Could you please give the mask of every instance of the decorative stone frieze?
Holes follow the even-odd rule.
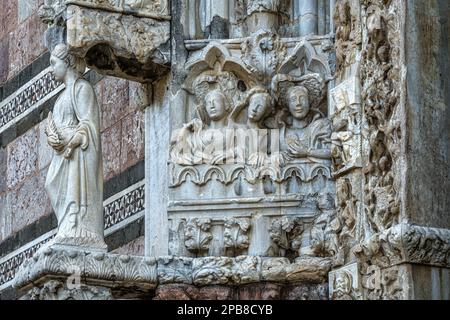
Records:
[[[54,245],[43,245],[32,258],[24,261],[15,277],[14,286],[25,293],[22,299],[107,299],[126,297],[141,296],[146,293],[150,296],[152,290],[159,285],[169,284],[192,284],[198,286],[227,285],[236,286],[255,283],[262,281],[284,284],[303,282],[319,284],[325,282],[332,262],[328,259],[316,258],[300,258],[291,263],[287,259],[279,258],[264,258],[253,256],[189,258],[171,256],[155,258],[121,255],[81,250],[77,248]]]
[[[16,123],[30,112],[46,101],[53,97],[63,89],[63,85],[55,79],[50,71],[49,67],[40,73],[19,89],[14,93],[0,102],[0,133]]]

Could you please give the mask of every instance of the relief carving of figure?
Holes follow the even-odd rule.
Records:
[[[300,82],[290,77],[281,75],[277,81],[283,82],[287,81],[288,87],[281,90],[281,100],[284,105],[287,112],[288,116],[281,129],[280,136],[281,137],[280,146],[284,162],[291,162],[302,159],[306,159],[313,162],[318,162],[331,159],[331,153],[330,149],[331,139],[331,123],[322,113],[318,108],[320,103],[323,98],[323,83],[321,77],[316,74],[302,76]]]
[[[349,119],[338,119],[335,121],[333,121],[333,132],[331,137],[332,143],[332,157],[333,167],[335,171],[340,170],[353,161],[358,157],[358,151],[354,141],[355,139],[355,134],[349,127],[350,122]]]
[[[174,132],[171,141],[171,157],[174,162],[183,165],[191,165],[203,163],[216,164],[221,163],[228,159],[233,159],[234,154],[232,149],[223,150],[227,134],[226,129],[228,122],[228,117],[230,108],[230,104],[225,94],[220,89],[215,88],[204,95],[197,109],[200,119],[196,118],[187,123],[180,129]]]
[[[269,115],[273,112],[274,106],[274,101],[268,90],[260,86],[256,86],[249,91],[245,98],[243,102],[237,106],[233,111],[230,117],[232,122],[230,125],[236,128],[262,129],[266,128],[264,120],[265,121]],[[247,119],[246,124],[240,124],[237,119],[241,112],[247,106]]]
[[[104,226],[103,219],[103,170],[100,135],[100,110],[93,88],[90,83],[80,77],[86,66],[69,52],[66,45],[61,44],[56,46],[51,55],[50,61],[52,70],[57,80],[64,82],[66,88],[56,101],[53,112],[49,114],[46,130],[48,144],[55,150],[47,175],[45,185],[58,221],[58,230],[54,242],[59,244],[80,245],[106,249],[103,237]]]
[[[251,89],[242,103],[235,108],[231,115],[231,126],[238,129],[242,129],[246,130],[245,134],[250,136],[250,138],[247,145],[237,130],[236,153],[240,159],[247,159],[247,162],[254,167],[259,167],[264,165],[268,159],[268,147],[267,142],[269,138],[267,128],[265,121],[274,111],[274,100],[268,91],[268,90],[258,86]],[[246,124],[240,124],[237,119],[239,115],[244,108],[247,108],[247,119]]]
[[[352,294],[351,295],[352,289],[352,278],[350,274],[346,272],[339,272],[336,276],[333,286],[333,294],[332,299],[335,300],[354,300]]]

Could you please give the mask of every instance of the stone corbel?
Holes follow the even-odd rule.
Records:
[[[45,35],[46,45],[50,51],[59,43],[66,43],[72,53],[84,59],[89,67],[101,73],[143,83],[150,83],[163,76],[169,71],[170,55],[170,20],[168,2],[164,0],[116,1],[105,2],[96,0],[87,1],[83,0],[46,0],[44,5],[40,9],[40,17],[49,27]]]

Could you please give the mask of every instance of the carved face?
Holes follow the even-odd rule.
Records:
[[[350,293],[351,289],[351,282],[348,275],[345,273],[339,273],[336,277],[335,281],[334,290],[335,294],[339,297]]]
[[[288,104],[289,110],[293,117],[299,120],[304,119],[308,114],[310,110],[310,106],[308,94],[308,90],[302,86],[297,86],[291,88],[288,92]]]
[[[381,63],[382,62],[388,62],[389,60],[389,55],[390,51],[388,46],[386,45],[379,47],[379,49],[377,51],[377,55]]]
[[[212,121],[217,121],[222,119],[226,114],[226,101],[225,97],[221,92],[217,90],[214,90],[207,94],[205,98],[205,100],[206,110],[209,116]]]
[[[263,120],[270,110],[271,106],[270,96],[266,93],[255,93],[251,98],[249,103],[248,112],[248,117],[251,122],[253,122],[257,123]]]
[[[51,70],[55,77],[57,81],[63,81],[65,76],[67,72],[67,63],[61,59],[58,58],[52,55],[50,59],[51,69]]]

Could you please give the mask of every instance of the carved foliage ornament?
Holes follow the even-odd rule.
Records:
[[[361,260],[371,264],[382,268],[406,262],[432,265],[442,267],[446,267],[450,266],[450,232],[445,229],[431,228],[415,226],[403,223],[395,226],[381,233],[373,235],[371,238],[358,245],[354,250]]]
[[[344,69],[355,62],[356,54],[361,44],[362,37],[361,32],[360,16],[358,11],[360,2],[352,0],[343,0],[341,1],[337,1],[333,16],[333,20],[336,28],[335,35],[336,68],[336,74],[341,74]]]
[[[249,232],[251,225],[250,219],[246,218],[231,218],[225,220],[224,227],[224,244],[225,248],[228,248],[234,250],[241,251],[248,248],[250,243],[249,238]]]
[[[189,218],[186,224],[184,233],[185,237],[185,244],[188,250],[195,252],[207,251],[210,243],[212,239],[212,235],[210,232],[211,224],[211,220],[209,219]]]
[[[272,220],[269,230],[269,234],[272,242],[271,246],[268,250],[267,254],[270,256],[282,256],[295,257],[299,256],[302,243],[302,235],[304,230],[304,226],[300,218],[281,217],[283,218],[276,218]]]
[[[361,72],[361,81],[364,116],[369,126],[365,137],[368,141],[369,155],[368,161],[364,169],[365,179],[364,193],[365,213],[371,231],[375,233],[383,231],[398,223],[400,207],[399,190],[399,156],[401,137],[400,122],[398,118],[400,95],[397,83],[400,83],[399,55],[400,31],[397,2],[374,0],[364,0],[363,9],[367,18],[367,38],[363,45]]]

